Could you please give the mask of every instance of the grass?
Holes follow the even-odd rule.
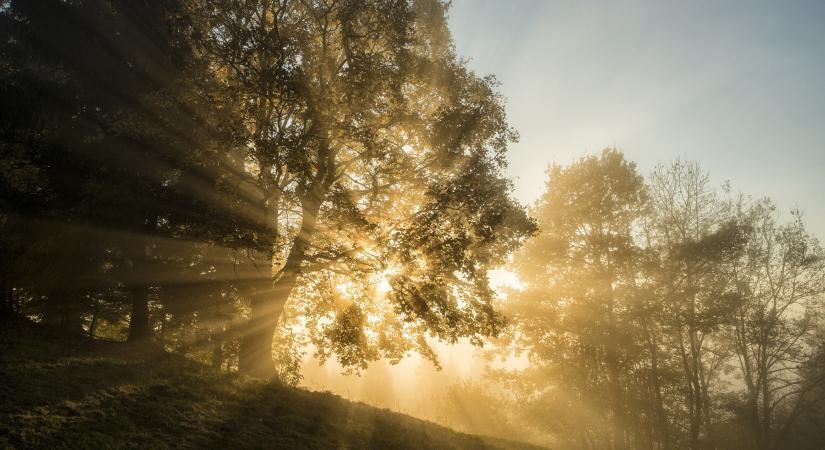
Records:
[[[150,348],[134,349],[121,343],[101,341],[64,333],[20,319],[0,321],[0,448],[264,448],[287,449],[491,449],[495,448],[538,449],[530,445],[464,434],[415,418],[349,401],[329,393],[313,392],[220,372],[177,355]]]

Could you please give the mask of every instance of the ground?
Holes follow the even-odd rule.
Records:
[[[459,433],[426,421],[346,400],[332,394],[309,391],[220,372],[177,355],[154,348],[136,349],[121,343],[96,340],[64,333],[21,319],[0,321],[0,448],[171,448],[380,449],[538,449],[529,445]]]

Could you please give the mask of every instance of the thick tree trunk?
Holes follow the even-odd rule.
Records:
[[[238,369],[240,373],[261,378],[270,378],[276,373],[272,353],[274,330],[290,291],[282,294],[282,298],[276,297],[276,290],[270,272],[266,272],[263,279],[245,283],[246,293],[250,301],[250,318],[243,328],[239,352]],[[270,268],[276,265],[274,247],[279,235],[278,221],[280,213],[280,192],[276,189],[263,199],[260,206],[266,213],[266,227],[272,235],[272,240],[269,244],[271,250],[266,258],[261,256],[261,266]],[[273,167],[269,165],[261,165],[261,180],[272,189],[272,186],[277,186],[277,181],[271,176]],[[259,137],[255,140],[257,146],[265,145],[260,142]],[[262,126],[259,122],[255,128],[262,131]]]
[[[276,327],[296,280],[295,274],[288,276],[282,276],[271,289],[256,292],[252,299],[251,306],[251,317],[244,331],[241,342],[239,358],[239,371],[244,374],[264,378],[272,377],[275,373],[273,357],[273,340]],[[267,279],[266,284],[271,286],[271,282]]]
[[[275,372],[274,362],[272,356],[272,347],[276,321],[275,314],[266,312],[270,307],[260,302],[252,302],[251,317],[241,341],[239,357],[239,371],[244,374],[264,378],[272,377]]]
[[[307,249],[316,228],[317,216],[328,185],[319,185],[314,187],[303,201],[302,210],[302,224],[278,278],[270,287],[256,290],[251,300],[251,318],[244,331],[240,349],[239,362],[239,371],[245,374],[267,378],[273,376],[275,372],[272,350],[274,333],[282,312],[297,282]]]
[[[151,337],[149,322],[149,311],[148,307],[149,295],[149,286],[143,285],[135,286],[130,289],[130,293],[132,297],[132,308],[129,327],[128,343],[134,343],[147,341]]]
[[[97,325],[98,318],[99,312],[99,307],[96,307],[90,322],[88,333],[90,337],[94,338]]]

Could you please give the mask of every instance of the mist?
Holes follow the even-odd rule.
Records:
[[[730,3],[589,2],[458,0],[82,0],[0,0],[0,448],[11,448],[542,449],[817,449],[825,446],[825,262],[822,170],[825,159],[825,8],[813,1]]]

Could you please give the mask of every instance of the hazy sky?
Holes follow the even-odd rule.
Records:
[[[519,131],[522,140],[511,148],[510,171],[516,179],[516,195],[527,203],[542,192],[548,162],[568,163],[580,155],[616,145],[646,173],[657,163],[681,157],[700,161],[718,185],[729,179],[736,189],[758,196],[771,196],[785,212],[796,204],[803,210],[811,231],[825,242],[825,1],[603,1],[454,0],[449,19],[458,54],[471,60],[469,65],[480,74],[495,74],[502,85],[511,124]]]

